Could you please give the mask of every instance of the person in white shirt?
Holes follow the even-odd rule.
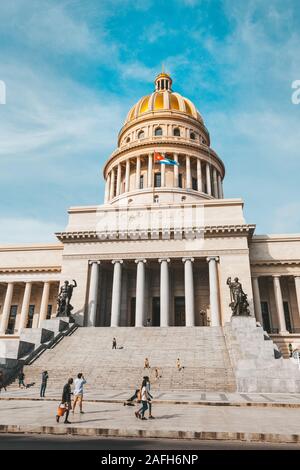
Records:
[[[147,387],[147,381],[144,377],[142,384],[141,391],[141,396],[142,406],[139,410],[135,412],[135,416],[140,419],[144,420],[148,419],[144,416],[146,410],[148,409],[148,401],[149,399]]]
[[[83,386],[87,383],[82,373],[79,373],[77,377],[74,382],[74,391],[73,396],[74,394],[73,412],[74,414],[77,401],[79,402],[80,414],[84,413],[82,409],[83,395]]]

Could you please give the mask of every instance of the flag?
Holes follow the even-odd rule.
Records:
[[[174,160],[171,159],[163,156],[159,153],[155,151],[154,154],[154,162],[157,163],[169,165],[174,165],[179,166],[179,163]]]

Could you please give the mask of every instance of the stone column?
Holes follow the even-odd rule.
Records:
[[[25,287],[24,293],[21,310],[21,314],[20,316],[18,332],[20,333],[21,329],[26,328],[28,316],[30,301],[31,292],[32,288],[32,283],[30,282],[26,282]]]
[[[300,317],[300,276],[295,276],[295,281],[296,297],[297,299],[298,313]]]
[[[47,316],[48,307],[50,288],[50,282],[46,281],[43,285],[43,289],[41,303],[39,319],[39,327],[41,327],[41,324],[43,320],[46,320]]]
[[[278,317],[279,329],[279,333],[282,334],[288,334],[286,327],[283,305],[283,304],[280,281],[280,276],[273,275],[273,281],[275,298],[276,308]]]
[[[127,159],[126,162],[125,179],[125,192],[129,192],[130,188],[130,159]]]
[[[206,163],[206,179],[207,193],[208,195],[212,195],[211,186],[211,182],[210,167],[209,163]]]
[[[10,281],[7,285],[7,288],[4,303],[2,314],[0,330],[0,334],[5,334],[8,325],[10,313],[11,304],[13,293],[14,283]]]
[[[191,326],[195,326],[194,298],[194,292],[193,269],[193,264],[194,258],[183,258],[182,260],[184,264],[184,274],[185,296],[185,320],[186,326],[190,327]]]
[[[218,191],[217,176],[217,172],[215,168],[213,168],[213,180],[214,196],[216,198],[218,198]]]
[[[253,294],[254,300],[254,307],[256,319],[261,325],[263,328],[263,322],[261,306],[260,294],[259,287],[258,277],[254,276],[255,277],[252,277]]]
[[[208,257],[207,259],[209,267],[209,279],[210,299],[210,303],[211,321],[210,326],[221,326],[220,318],[219,297],[218,281],[217,272],[217,261],[219,261],[219,257]]]
[[[186,189],[190,189],[192,188],[191,175],[191,167],[190,156],[188,155],[186,155]]]
[[[117,169],[117,175],[116,192],[116,196],[119,196],[120,195],[121,185],[121,165],[119,162]]]
[[[96,327],[97,308],[98,302],[99,280],[99,269],[100,261],[89,261],[89,265],[91,266],[90,277],[90,281],[88,299],[88,311],[87,326],[91,326]]]
[[[221,177],[219,173],[218,176],[218,190],[219,198],[223,198],[222,183]]]
[[[113,280],[112,295],[111,318],[111,327],[115,327],[120,326],[121,300],[121,286],[122,272],[122,268],[123,260],[113,260],[112,262],[114,265]]]
[[[140,327],[144,326],[144,322],[145,300],[145,267],[146,259],[138,259],[134,261],[137,265],[136,288],[136,301],[135,322],[135,326]]]
[[[148,188],[151,188],[153,185],[153,157],[152,153],[149,153],[148,158],[148,169],[147,180],[147,184]]]
[[[174,187],[177,188],[179,187],[179,169],[178,165],[174,165]],[[178,164],[178,155],[176,152],[174,155],[174,159]]]
[[[139,155],[136,159],[136,189],[138,189],[140,188],[140,184],[141,168],[141,160]]]
[[[160,259],[158,260],[161,265],[160,274],[160,326],[165,327],[169,326],[169,271],[168,264],[171,260],[166,258],[164,259]]]
[[[106,181],[105,189],[105,193],[104,202],[107,203],[109,199],[110,185],[110,174],[108,174]]]
[[[110,175],[110,199],[113,199],[115,195],[114,192],[115,173],[115,171],[116,170],[112,169]]]
[[[197,188],[199,192],[203,192],[202,177],[202,172],[201,161],[198,157],[197,159]]]

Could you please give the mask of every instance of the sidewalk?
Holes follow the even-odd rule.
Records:
[[[300,409],[285,407],[257,407],[217,406],[161,404],[153,403],[153,413],[155,420],[142,421],[136,418],[134,414],[138,407],[125,407],[118,403],[84,403],[85,414],[80,415],[77,410],[74,416],[70,413],[71,425],[66,425],[62,422],[57,424],[55,418],[58,402],[48,401],[17,400],[9,401],[2,399],[0,403],[0,432],[4,433],[13,432],[56,434],[69,434],[89,436],[141,437],[164,438],[214,439],[229,440],[300,443]]]

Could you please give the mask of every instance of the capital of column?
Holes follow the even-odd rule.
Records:
[[[184,257],[183,259],[182,257],[182,262],[185,263],[185,261],[189,261],[194,262],[194,258],[192,257]]]
[[[212,257],[207,257],[206,260],[209,264],[210,261],[214,261],[213,260],[217,262],[219,261],[219,256],[210,256]]]
[[[145,263],[148,261],[145,259],[136,259],[135,262],[136,263],[138,264],[140,262]]]
[[[115,259],[111,261],[113,265],[114,264],[116,263],[123,264],[123,260],[121,259]]]
[[[170,258],[161,258],[157,260],[159,261],[157,262],[162,263],[160,262],[166,261],[168,264],[170,262]]]
[[[99,265],[101,264],[101,261],[97,260],[89,260],[88,263],[90,265],[95,264],[95,263]]]

